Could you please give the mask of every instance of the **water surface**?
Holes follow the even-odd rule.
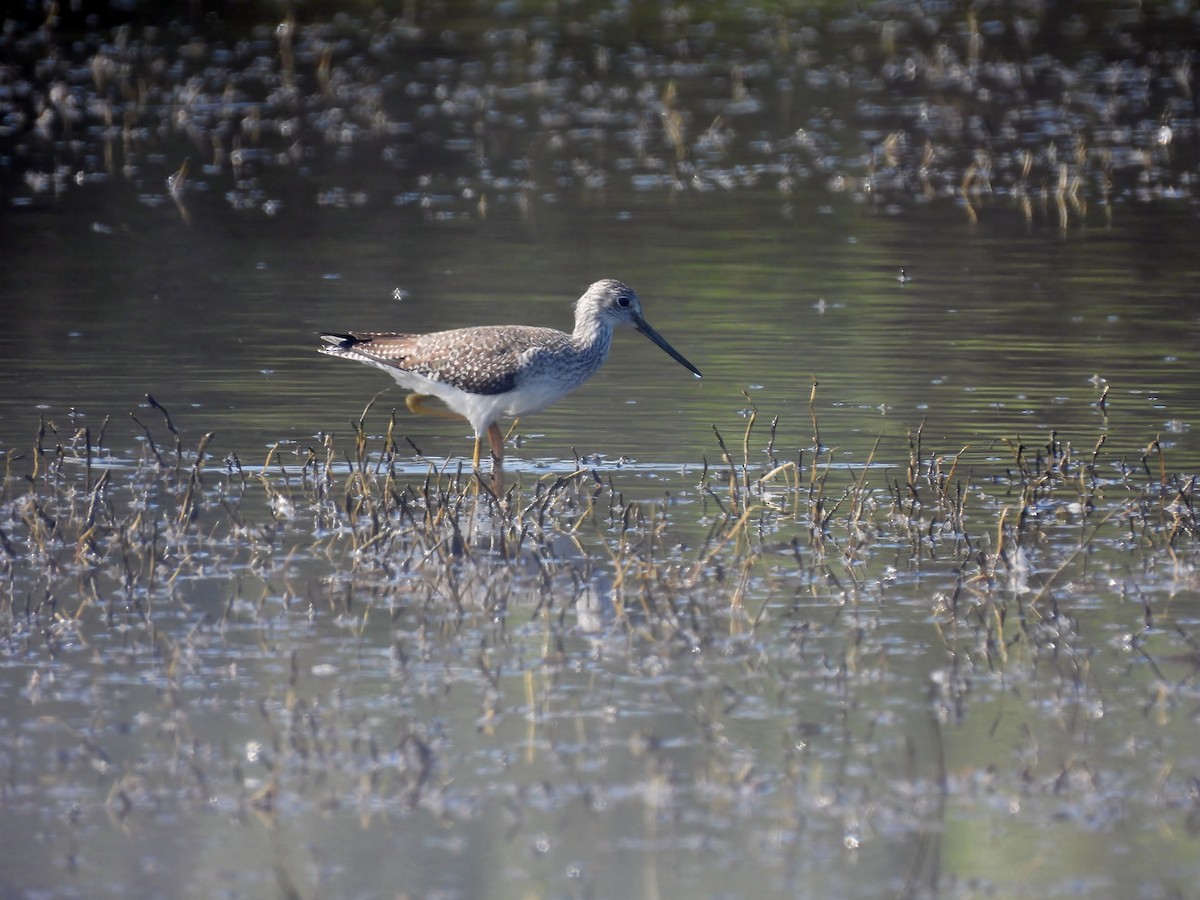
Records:
[[[0,281],[0,452],[5,452],[0,663],[6,895],[23,896],[811,896],[1186,896],[1197,880],[1196,551],[1197,217],[1171,48],[1152,61],[1154,110],[1127,103],[1143,83],[1100,35],[1110,19],[968,15],[954,9],[765,19],[734,4],[713,21],[623,21],[624,6],[554,23],[505,8],[512,29],[456,19],[454,42],[433,22],[320,23],[297,39],[299,98],[287,99],[276,23],[265,16],[238,42],[190,43],[193,25],[134,35],[181,66],[150,68],[136,140],[96,130],[6,145]],[[521,424],[508,452],[509,495],[498,504],[455,475],[472,448],[466,424],[410,416],[384,374],[316,353],[318,330],[426,330],[494,322],[571,326],[571,301],[600,276],[633,284],[652,324],[705,373],[699,381],[634,332],[619,334],[606,368],[575,394]],[[947,124],[968,100],[1014,116],[993,134],[992,192],[961,190],[977,132]],[[1056,176],[1080,121],[1109,123],[1110,190],[1099,140],[1077,165],[1087,206],[1055,202]],[[1029,94],[999,92],[1030,21],[1062,52],[1026,59]],[[67,169],[106,176],[55,189],[9,175],[55,171],[55,148]],[[97,26],[66,54],[120,56],[119,37]],[[924,130],[951,149],[920,188]],[[890,79],[889,39],[927,80]],[[234,168],[233,134],[248,151],[255,105],[269,132]],[[1144,20],[1106,12],[1139,40],[1175,13]],[[182,208],[168,197],[165,178],[192,158]],[[970,65],[973,34],[990,41],[993,69]],[[682,160],[664,128],[674,108],[687,132]],[[298,119],[297,164],[273,124]],[[1147,129],[1166,116],[1176,136],[1168,154]],[[329,94],[319,80],[322,40],[334,46]],[[94,88],[120,110],[137,106],[113,87]],[[24,50],[7,45],[19,63],[41,48],[31,27]],[[1037,150],[1031,175],[1021,175],[1020,147]]]

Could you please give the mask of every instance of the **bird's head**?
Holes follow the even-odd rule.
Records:
[[[623,282],[613,279],[602,279],[592,284],[576,304],[576,324],[590,321],[610,329],[623,325],[631,326],[647,337],[682,365],[700,378],[699,370],[674,349],[660,334],[647,323],[643,315],[640,301],[635,291]]]

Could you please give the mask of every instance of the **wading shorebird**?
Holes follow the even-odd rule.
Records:
[[[472,425],[475,435],[473,466],[478,471],[483,437],[487,436],[496,467],[503,462],[503,438],[497,423],[502,417],[519,417],[542,410],[585,383],[602,366],[609,353],[614,327],[627,324],[643,334],[699,378],[701,373],[645,321],[637,294],[618,280],[606,279],[594,282],[575,304],[575,325],[572,334],[545,327],[506,325],[482,326],[419,334],[387,333],[322,333],[322,352],[382,368],[409,392],[405,405],[414,413],[463,417]],[[426,403],[432,396],[441,400],[449,410],[428,407]]]

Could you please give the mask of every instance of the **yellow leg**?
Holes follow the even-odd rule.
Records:
[[[498,495],[503,491],[503,471],[502,466],[503,444],[503,438],[496,423],[492,423],[488,429],[488,439],[493,458],[492,473],[492,489]],[[482,438],[478,435],[475,439],[472,467],[473,472],[480,473],[480,459],[482,447]]]
[[[488,436],[490,447],[493,457],[497,464],[502,463],[504,452],[504,439],[497,423],[494,422],[489,425],[488,432]]]
[[[409,411],[415,414],[429,416],[460,419],[464,417],[446,408],[428,406],[428,401],[435,399],[430,395],[424,395],[414,392],[407,395],[405,399],[405,404]]]
[[[493,422],[488,427],[487,435],[494,462],[494,468],[498,468],[503,462],[503,437],[497,424]],[[482,437],[476,436],[475,441],[472,466],[474,470],[479,471],[482,446]]]
[[[492,472],[493,476],[493,491],[499,496],[503,491],[503,466],[504,438],[497,423],[493,422],[488,426],[488,438],[493,458]]]
[[[435,399],[430,395],[424,395],[414,392],[406,395],[405,404],[409,411],[415,414],[460,419],[465,418],[448,409],[428,406],[428,401]],[[488,426],[487,435],[494,462],[494,473],[498,473],[502,464],[505,437],[501,432],[497,423],[493,422]],[[473,471],[479,471],[482,446],[482,438],[478,435],[475,440],[472,465]],[[517,426],[514,420],[513,430]]]

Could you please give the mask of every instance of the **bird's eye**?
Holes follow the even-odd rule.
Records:
[[[617,299],[617,305],[623,308],[628,308],[630,305],[630,298],[626,295],[620,295]]]

